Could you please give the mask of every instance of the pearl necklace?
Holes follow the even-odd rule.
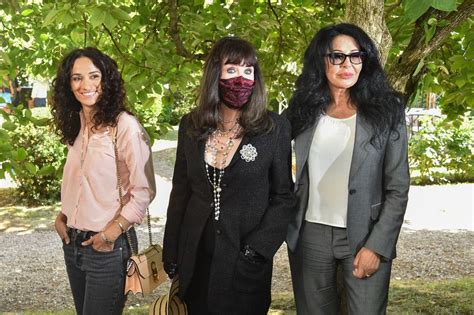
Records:
[[[214,219],[218,222],[220,214],[220,200],[222,188],[221,187],[222,178],[224,174],[228,156],[234,144],[234,140],[240,131],[240,125],[236,122],[232,128],[224,132],[218,129],[214,130],[206,143],[205,152],[205,156],[210,156],[211,160],[211,163],[205,162],[206,176],[213,189],[214,209]],[[214,168],[212,179],[209,172],[209,164],[212,164]],[[220,168],[217,162],[217,153],[222,154],[222,159],[220,162]],[[230,134],[226,142],[222,142],[218,139],[226,136]]]

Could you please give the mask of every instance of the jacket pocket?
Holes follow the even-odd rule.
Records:
[[[272,269],[272,263],[268,261],[264,263],[255,263],[251,262],[241,253],[240,253],[236,262],[233,277],[232,285],[235,290],[239,292],[252,293],[261,291],[270,290],[271,285]]]
[[[371,218],[373,221],[377,221],[379,217],[379,216],[384,204],[384,202],[380,202],[373,205],[371,205]]]

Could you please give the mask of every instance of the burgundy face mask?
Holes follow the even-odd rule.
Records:
[[[229,107],[235,109],[240,109],[248,102],[253,90],[254,81],[238,76],[240,77],[236,77],[228,79],[220,79],[219,84],[219,89],[220,97],[223,103]]]

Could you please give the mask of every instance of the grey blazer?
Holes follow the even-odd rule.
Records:
[[[387,132],[380,137],[379,145],[375,147],[369,142],[373,132],[372,127],[358,114],[356,122],[356,133],[348,186],[348,201],[347,228],[349,245],[354,256],[361,247],[367,247],[387,259],[392,259],[396,257],[396,246],[407,205],[410,179],[408,165],[408,151],[406,127],[404,123],[398,126],[398,135],[393,132]],[[296,175],[295,190],[298,201],[296,214],[288,227],[287,241],[289,250],[295,251],[307,207],[310,187],[307,161],[310,147],[319,118],[318,116],[314,125],[296,137],[295,142],[296,166]]]

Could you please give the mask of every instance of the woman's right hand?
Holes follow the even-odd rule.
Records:
[[[173,279],[177,272],[177,264],[173,262],[164,262],[163,266],[165,271],[171,280],[172,279]]]
[[[59,213],[56,218],[55,221],[55,228],[59,237],[66,243],[64,244],[69,244],[70,242],[69,236],[68,236],[67,232],[67,228],[66,221],[67,223],[67,218],[63,213]]]

